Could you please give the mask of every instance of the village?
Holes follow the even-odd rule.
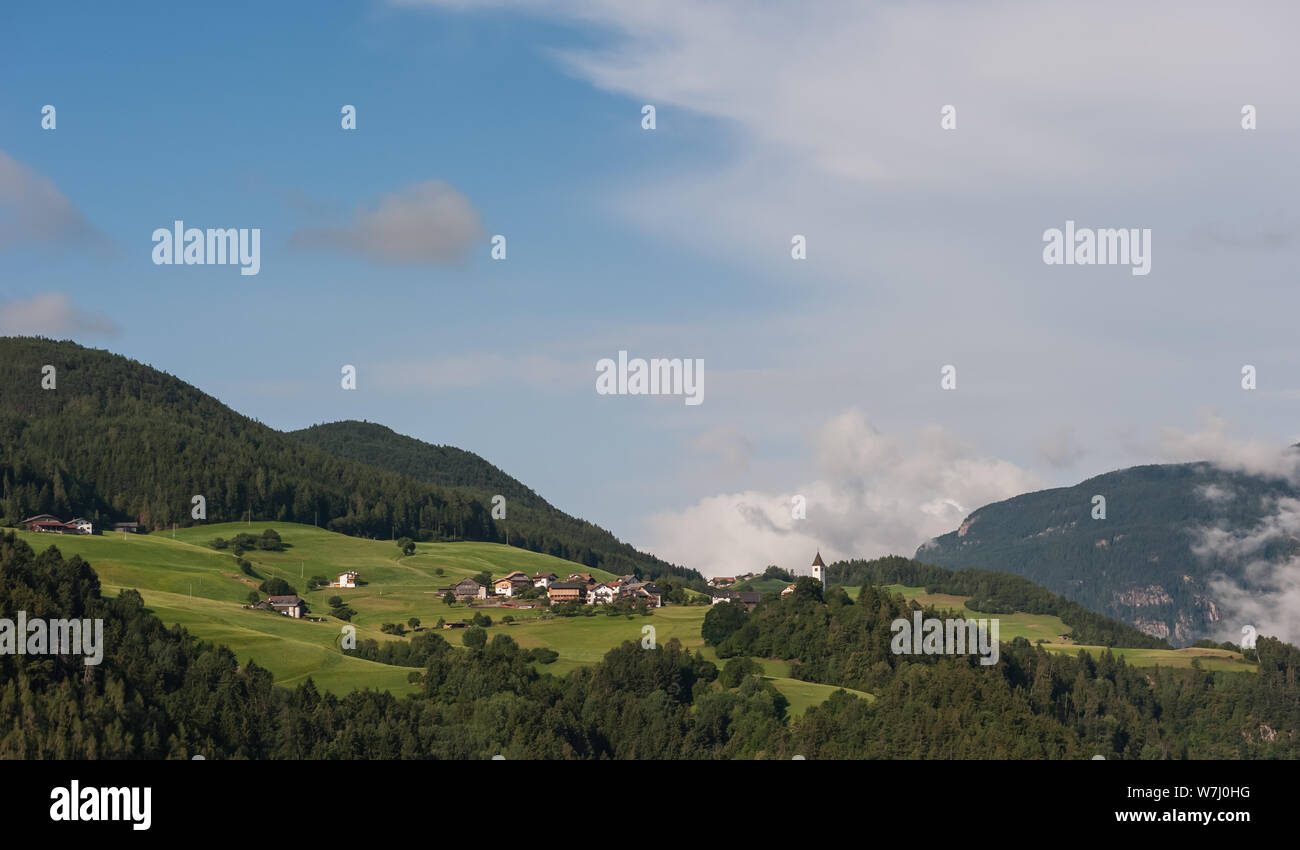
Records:
[[[572,573],[562,580],[554,573],[535,574],[531,576],[517,569],[487,586],[472,578],[467,578],[449,587],[440,589],[439,593],[453,595],[457,601],[504,599],[519,600],[513,604],[500,601],[502,607],[534,607],[526,601],[542,596],[535,591],[543,591],[547,602],[552,605],[578,602],[590,605],[610,604],[623,600],[643,602],[647,608],[658,608],[663,606],[663,594],[654,584],[641,581],[631,573],[606,582],[599,582],[589,573]]]

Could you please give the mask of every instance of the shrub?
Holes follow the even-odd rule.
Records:
[[[271,596],[293,595],[297,595],[297,591],[283,579],[278,577],[274,577],[263,581],[259,588],[263,592]]]

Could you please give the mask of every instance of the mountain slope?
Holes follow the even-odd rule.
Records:
[[[490,516],[490,503],[474,496],[479,490],[430,482],[331,453],[245,417],[178,378],[110,352],[39,338],[0,338],[0,517],[9,525],[37,513],[84,516],[100,525],[113,520],[135,520],[150,528],[192,524],[193,496],[205,497],[207,522],[244,519],[302,522],[357,536],[505,541],[506,533]],[[629,572],[634,566],[653,576],[675,569],[606,535],[594,546],[595,535],[575,536],[583,524],[571,519],[561,528],[529,528],[527,534],[511,534],[510,542],[613,572]],[[54,366],[55,388],[42,388],[46,365]],[[684,578],[699,579],[693,571],[679,571]]]
[[[434,445],[397,433],[381,425],[350,420],[318,425],[288,433],[292,438],[338,457],[357,461],[432,484],[455,488],[490,506],[494,495],[505,496],[506,517],[494,524],[515,545],[601,567],[619,575],[636,569],[648,576],[672,575],[703,582],[697,571],[679,568],[640,552],[602,528],[569,515],[550,505],[531,489],[477,455],[452,447]]]
[[[953,569],[977,568],[1019,574],[1080,604],[1182,646],[1228,627],[1237,630],[1242,624],[1226,622],[1220,581],[1248,591],[1264,589],[1247,565],[1257,559],[1275,562],[1300,550],[1300,543],[1284,536],[1266,542],[1246,558],[1232,558],[1193,548],[1206,539],[1206,533],[1233,536],[1256,530],[1275,512],[1279,501],[1297,497],[1286,482],[1226,471],[1205,463],[1141,466],[1100,475],[1074,486],[1029,493],[977,509],[956,530],[923,544],[915,554],[919,560]],[[1094,495],[1105,497],[1105,518],[1093,519]]]

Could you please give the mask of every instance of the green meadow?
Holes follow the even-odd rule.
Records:
[[[613,575],[546,555],[492,543],[418,543],[415,555],[403,557],[392,541],[364,540],[298,524],[254,522],[210,525],[144,535],[63,536],[18,532],[37,551],[55,544],[65,556],[80,555],[95,569],[107,594],[133,587],[141,593],[148,607],[169,625],[178,623],[199,637],[228,646],[245,662],[252,660],[271,671],[279,683],[291,686],[311,676],[319,687],[339,693],[370,686],[404,694],[415,689],[406,680],[411,670],[347,657],[338,650],[344,622],[328,616],[328,598],[338,595],[358,613],[350,621],[357,629],[357,639],[393,640],[380,630],[381,624],[418,618],[425,627],[433,627],[439,618],[457,622],[472,617],[475,610],[462,603],[448,606],[436,591],[487,569],[495,579],[517,569],[530,573],[553,572],[564,577],[573,572],[590,572],[603,581]],[[327,622],[317,623],[242,607],[262,578],[285,578],[307,602],[311,616],[325,616]],[[275,528],[285,544],[284,552],[245,551],[258,577],[243,575],[230,549],[217,551],[207,544],[215,537],[232,538],[241,531],[258,535],[266,528]],[[590,641],[559,628],[520,643],[576,651]],[[315,574],[334,580],[344,570],[356,570],[362,585],[354,589],[324,588],[308,592],[306,581]],[[544,609],[487,608],[496,630],[504,614],[532,622],[544,614]],[[459,646],[461,631],[445,631],[450,642]],[[563,618],[551,618],[546,625],[566,623]],[[628,623],[628,633],[641,634]]]
[[[588,571],[599,580],[612,579],[612,574],[546,555],[486,542],[417,543],[414,555],[402,556],[393,541],[359,539],[300,524],[255,522],[217,524],[143,535],[60,536],[18,532],[37,551],[55,544],[65,556],[80,555],[96,570],[108,595],[132,587],[141,593],[148,607],[168,625],[179,624],[202,639],[228,646],[245,663],[251,660],[271,671],[279,685],[294,686],[311,677],[319,688],[341,694],[359,688],[383,689],[399,695],[417,691],[407,678],[413,669],[381,664],[343,655],[339,647],[343,622],[328,616],[328,598],[339,595],[358,613],[350,621],[357,629],[357,639],[395,640],[379,626],[419,618],[423,627],[433,627],[439,618],[460,622],[480,609],[494,619],[489,633],[507,633],[523,648],[546,647],[560,654],[554,663],[537,668],[558,675],[598,662],[610,649],[626,641],[640,642],[651,635],[642,630],[649,625],[658,644],[674,639],[721,665],[711,648],[705,647],[699,630],[708,606],[667,606],[648,615],[550,617],[544,607],[532,610],[445,604],[437,590],[487,569],[495,579],[517,569],[528,573],[553,572],[562,577]],[[312,616],[325,616],[323,623],[292,619],[270,612],[244,608],[249,592],[268,577],[285,578],[306,600]],[[790,713],[799,714],[825,699],[838,688],[791,679],[785,661],[758,659],[768,678],[790,701]],[[217,536],[229,540],[239,533],[259,534],[274,527],[285,545],[283,552],[245,551],[258,577],[243,575],[230,549],[214,550],[207,544]],[[325,588],[307,591],[307,579],[321,574],[333,581],[342,570],[357,571],[361,585],[354,589]],[[454,646],[460,646],[463,632],[451,630],[441,632]],[[501,619],[509,613],[517,621],[506,626]]]
[[[1107,647],[1077,644],[1069,638],[1072,628],[1055,616],[1018,613],[993,615],[966,608],[967,596],[927,593],[925,588],[900,585],[890,585],[883,588],[924,605],[931,605],[960,617],[977,619],[995,617],[999,620],[999,639],[1005,643],[1022,636],[1034,644],[1041,640],[1044,650],[1074,654],[1084,650],[1096,657]],[[1240,654],[1226,650],[1187,647],[1175,650],[1110,648],[1112,654],[1123,657],[1129,665],[1140,666],[1190,667],[1195,660],[1205,670],[1237,672],[1255,671],[1255,665],[1244,660]],[[850,596],[856,600],[860,587],[844,587]]]

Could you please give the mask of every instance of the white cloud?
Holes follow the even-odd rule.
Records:
[[[106,245],[105,237],[91,224],[74,204],[50,181],[0,150],[0,250],[30,247],[84,248],[103,249]]]
[[[1225,470],[1243,473],[1300,484],[1300,451],[1287,445],[1260,440],[1242,440],[1230,436],[1228,420],[1217,414],[1205,414],[1203,427],[1199,431],[1187,432],[1174,428],[1162,428],[1153,453],[1168,462],[1192,462],[1205,461]]]
[[[1260,634],[1277,637],[1295,645],[1300,639],[1300,556],[1279,560],[1264,560],[1264,547],[1279,543],[1294,545],[1300,538],[1300,500],[1288,497],[1272,500],[1263,519],[1253,527],[1228,529],[1217,527],[1196,529],[1193,553],[1203,559],[1217,559],[1240,564],[1243,570],[1239,579],[1219,574],[1208,583],[1211,597],[1221,606],[1221,627],[1216,639],[1240,642],[1242,626],[1253,625]]]
[[[45,293],[24,298],[0,301],[0,335],[29,335],[62,338],[90,335],[113,336],[120,332],[120,327],[107,316],[82,310],[64,293]]]
[[[930,426],[903,436],[886,435],[873,426],[862,411],[852,409],[827,421],[814,438],[816,476],[793,485],[787,493],[748,491],[710,496],[683,510],[657,513],[648,520],[646,548],[665,559],[698,569],[707,575],[729,575],[775,564],[804,571],[819,548],[825,558],[874,557],[890,553],[911,554],[923,541],[956,528],[970,508],[1040,487],[1039,479],[1008,462],[983,456],[939,426]],[[806,497],[806,519],[792,518],[792,499],[796,494]]]
[[[483,239],[484,234],[479,215],[469,199],[442,181],[430,180],[409,186],[399,192],[386,194],[371,209],[359,211],[350,225],[334,228],[308,228],[297,231],[289,239],[293,247],[340,251],[359,254],[371,260],[388,264],[445,264],[462,259],[473,245]]]

